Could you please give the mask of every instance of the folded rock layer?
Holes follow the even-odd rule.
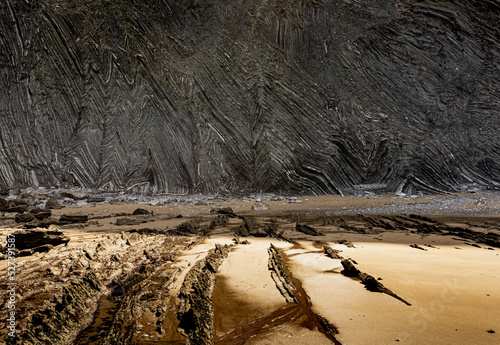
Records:
[[[138,192],[231,192],[268,191],[323,193],[350,193],[373,185],[379,190],[411,192],[417,190],[432,192],[458,190],[461,185],[473,184],[494,189],[500,188],[500,144],[499,1],[332,0],[187,1],[77,0],[4,0],[0,8],[0,186],[69,186]]]

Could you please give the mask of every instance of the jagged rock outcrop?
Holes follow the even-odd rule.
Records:
[[[423,191],[459,190],[460,185],[472,184],[489,188],[500,188],[500,131],[499,72],[500,43],[498,29],[500,6],[496,0],[396,0],[217,1],[209,0],[142,2],[127,0],[102,0],[89,2],[78,0],[4,0],[0,5],[0,152],[0,187],[27,186],[69,186],[142,192],[199,192],[281,191],[319,193],[350,193],[356,190]]]
[[[210,250],[205,258],[197,262],[187,274],[181,287],[179,294],[180,303],[178,317],[180,321],[179,327],[183,329],[188,336],[188,340],[185,344],[213,344],[213,331],[214,325],[212,299],[212,291],[214,286],[215,276],[220,266],[229,253],[229,246],[216,244],[215,248]]]
[[[90,304],[90,298],[100,290],[101,286],[99,281],[94,273],[92,272],[86,274],[81,280],[64,289],[54,297],[54,301],[46,301],[40,309],[31,315],[27,323],[26,328],[21,331],[17,338],[8,337],[12,344],[55,345],[69,343],[71,339],[72,333],[78,330],[80,326],[79,322],[84,320],[88,315],[88,304]]]

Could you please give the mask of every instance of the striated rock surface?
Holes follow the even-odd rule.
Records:
[[[285,299],[287,303],[299,303],[295,295],[296,288],[288,276],[283,266],[283,262],[282,257],[280,253],[276,247],[271,243],[268,252],[269,256],[268,263],[268,268],[275,283],[277,288]]]
[[[499,49],[498,25],[500,8],[497,1],[452,0],[448,1],[385,0],[225,1],[178,1],[140,2],[129,0],[102,0],[89,2],[78,0],[5,0],[0,5],[0,145],[0,187],[29,186],[76,186],[109,190],[125,189],[138,192],[198,192],[280,191],[322,193],[346,193],[372,189],[402,192],[456,190],[463,184],[500,188]]]
[[[82,321],[90,303],[90,297],[98,292],[101,288],[99,281],[93,272],[89,272],[79,281],[64,289],[56,295],[53,302],[45,301],[41,308],[30,316],[27,321],[26,328],[21,331],[18,337],[19,342],[11,341],[11,344],[32,344],[34,345],[63,344],[70,343],[72,332],[77,331],[80,326],[78,322]],[[16,339],[9,337],[9,340]]]
[[[212,299],[212,291],[214,286],[215,274],[224,260],[228,255],[230,247],[217,244],[215,248],[210,250],[205,258],[197,262],[187,274],[179,293],[180,304],[178,316],[180,322],[179,326],[185,331],[188,336],[188,340],[185,344],[213,344],[213,331],[214,327]]]

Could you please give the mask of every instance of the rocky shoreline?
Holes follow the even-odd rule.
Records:
[[[77,207],[43,208],[38,198],[21,198],[2,202],[0,272],[6,276],[7,257],[5,240],[8,233],[16,237],[17,286],[17,341],[33,344],[150,344],[169,342],[173,344],[251,344],[253,340],[277,337],[286,329],[299,341],[307,329],[316,330],[315,342],[349,343],[350,332],[339,316],[317,311],[316,288],[301,272],[302,265],[313,265],[306,272],[315,272],[321,264],[326,266],[314,276],[315,282],[323,275],[343,286],[353,277],[364,285],[369,292],[380,292],[404,303],[410,309],[422,302],[385,272],[381,278],[365,258],[356,258],[364,247],[400,243],[406,256],[433,255],[452,250],[490,257],[496,262],[500,245],[500,219],[494,215],[499,199],[489,198],[485,206],[474,203],[483,214],[475,216],[462,215],[459,207],[456,215],[420,213],[411,200],[399,199],[395,201],[416,212],[409,214],[375,214],[370,211],[391,199],[355,199],[332,197],[301,197],[299,203],[282,200],[229,200],[197,205],[192,202],[176,202],[163,205],[131,204],[113,205],[100,202]],[[225,273],[229,267],[246,264],[235,260],[248,250],[252,253],[255,267],[267,266],[254,281],[268,277],[263,287],[264,295],[281,295],[272,303],[286,303],[268,314],[257,312],[263,308],[256,305],[249,313],[250,319],[232,329],[221,328],[219,321],[224,310],[218,307],[225,298],[218,293],[219,270],[232,282],[232,274]],[[483,202],[484,195],[451,197],[428,196],[439,205],[473,199]],[[7,289],[5,283],[0,293],[0,317],[6,318]],[[334,212],[343,209],[342,202],[359,212]],[[252,208],[255,203],[266,203],[270,208]],[[66,199],[50,197],[63,205]],[[5,336],[7,329],[1,324],[0,333]],[[338,280],[335,271],[348,280]],[[11,211],[20,204],[26,207]],[[252,294],[250,290],[239,294]]]

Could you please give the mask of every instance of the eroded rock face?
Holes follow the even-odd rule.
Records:
[[[55,344],[62,344],[70,342],[71,332],[77,330],[80,326],[77,322],[82,320],[88,311],[89,298],[100,290],[101,286],[96,276],[93,272],[89,272],[78,282],[68,287],[55,296],[55,303],[45,303],[40,310],[32,314],[28,321],[25,329],[23,329],[19,335],[20,343],[38,345]],[[53,267],[48,269],[54,274]],[[19,344],[14,341],[10,344]]]
[[[195,4],[191,1],[134,2],[130,0],[91,2],[44,1],[6,1],[0,8],[2,35],[0,42],[0,108],[4,114],[0,121],[0,186],[73,186],[110,189],[130,187],[131,191],[209,192],[216,191],[281,191],[325,193],[351,193],[357,188],[410,192],[416,189],[427,191],[452,190],[467,182],[498,189],[500,182],[499,102],[493,90],[500,89],[498,24],[499,8],[495,1],[397,1],[375,0],[349,1],[224,1],[210,0]]]

